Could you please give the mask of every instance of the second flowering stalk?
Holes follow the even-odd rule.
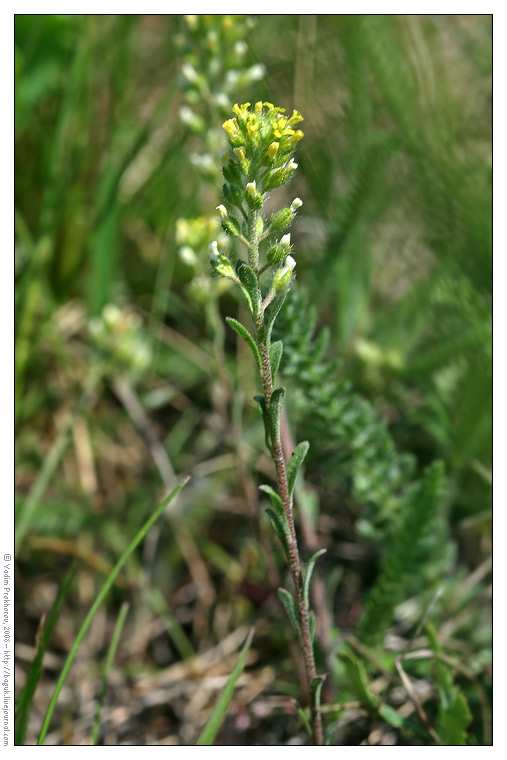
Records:
[[[283,351],[283,341],[271,342],[273,326],[288,294],[296,265],[292,250],[289,228],[303,202],[297,197],[290,205],[267,217],[263,210],[268,193],[289,182],[298,168],[292,153],[304,133],[294,127],[303,119],[297,110],[288,118],[284,110],[269,103],[257,102],[253,107],[248,103],[233,106],[234,117],[222,124],[228,135],[231,151],[221,156],[223,174],[225,179],[223,190],[224,203],[218,206],[224,230],[247,249],[247,262],[232,252],[219,252],[217,241],[210,242],[209,255],[211,264],[217,275],[234,281],[242,290],[252,318],[253,332],[233,318],[227,318],[228,323],[245,341],[253,353],[262,383],[263,395],[256,396],[264,422],[266,443],[275,466],[277,490],[268,485],[260,486],[271,498],[272,507],[267,511],[288,562],[293,584],[293,592],[279,588],[279,596],[298,637],[303,657],[310,711],[309,728],[315,745],[323,745],[322,721],[320,711],[320,694],[323,678],[317,676],[313,646],[315,619],[309,600],[310,579],[316,560],[325,550],[317,551],[304,568],[300,557],[293,512],[293,495],[296,477],[309,448],[307,441],[298,444],[289,462],[285,462],[281,441],[280,422],[285,395],[285,387],[274,387]]]

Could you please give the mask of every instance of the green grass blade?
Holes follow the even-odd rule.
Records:
[[[113,584],[121,569],[129,557],[156,521],[160,517],[167,506],[177,495],[188,481],[190,477],[186,477],[168,496],[141,528],[125,551],[105,582],[88,613],[78,633],[59,677],[43,722],[37,744],[43,745],[47,732],[58,698],[72,664],[87,631],[96,613]]]
[[[56,598],[43,627],[38,643],[36,653],[28,672],[25,684],[18,697],[16,709],[15,746],[23,746],[30,709],[34,694],[43,671],[43,658],[50,641],[52,634],[60,616],[63,606],[71,589],[77,569],[77,562],[73,564],[61,584]]]
[[[184,630],[173,611],[169,606],[162,593],[158,588],[154,587],[148,589],[148,599],[152,609],[162,618],[168,634],[183,660],[187,660],[195,655],[194,649]]]
[[[216,737],[224,719],[229,704],[233,695],[236,684],[243,670],[252,641],[254,632],[252,628],[248,635],[237,663],[232,672],[227,683],[216,704],[197,742],[197,746],[208,746],[212,745]]]
[[[101,681],[97,702],[97,708],[92,733],[91,744],[96,746],[99,734],[101,713],[106,690],[108,677],[114,660],[128,611],[129,607],[129,603],[123,603],[117,619],[107,654]]]
[[[55,440],[40,470],[38,475],[27,496],[15,520],[15,555],[17,555],[29,525],[32,516],[44,494],[61,460],[69,442],[73,424],[86,408],[91,394],[93,393],[100,376],[99,368],[95,368],[90,374],[86,381],[84,390],[75,408],[70,414],[67,421]]]

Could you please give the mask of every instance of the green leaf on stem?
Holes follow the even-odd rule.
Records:
[[[266,322],[266,329],[267,341],[269,342],[271,338],[271,335],[275,320],[283,305],[288,293],[290,288],[287,287],[283,290],[274,298],[269,311],[269,315]]]
[[[277,442],[279,440],[280,432],[280,422],[283,403],[285,396],[285,389],[283,386],[274,390],[271,396],[270,405],[270,413],[272,425],[271,429],[272,437],[276,437]]]
[[[322,687],[326,677],[326,675],[322,675],[316,677],[312,679],[311,684],[312,703],[315,709],[319,710],[321,705],[321,695]]]
[[[309,441],[303,441],[297,445],[289,461],[287,468],[287,475],[289,492],[291,499],[294,489],[297,475],[305,459],[310,446]]]
[[[242,284],[248,293],[252,306],[252,315],[256,314],[260,307],[260,300],[258,279],[253,270],[247,265],[247,264],[243,263],[237,268],[238,276]]]
[[[294,699],[293,703],[299,716],[309,735],[311,737],[313,733],[311,727],[308,714],[308,709],[304,709],[299,703],[298,701]]]
[[[269,353],[269,358],[271,367],[272,381],[274,384],[279,367],[283,352],[283,343],[281,340],[277,341],[270,346]]]
[[[278,595],[286,611],[290,621],[298,637],[300,636],[300,632],[299,621],[295,602],[290,592],[283,588],[278,588]]]
[[[303,593],[304,601],[307,607],[309,606],[309,593],[311,577],[315,566],[315,564],[319,557],[328,551],[324,548],[317,551],[311,558],[308,563],[304,577],[303,588]]]
[[[245,342],[251,350],[257,363],[260,372],[261,369],[261,358],[256,344],[251,334],[245,326],[235,319],[231,317],[226,317],[226,320],[232,328]]]
[[[270,426],[267,411],[265,400],[265,396],[255,395],[254,400],[258,403],[263,419],[264,426],[265,432],[265,444],[267,449],[271,452],[271,445]]]
[[[281,498],[274,490],[271,486],[264,484],[259,487],[259,489],[270,496],[271,500],[276,512],[281,516],[285,516],[283,505]]]
[[[312,644],[313,644],[316,625],[316,618],[315,614],[311,609],[308,614],[309,616],[309,621],[310,637]]]
[[[278,538],[288,560],[289,558],[289,551],[287,539],[284,529],[284,527],[278,515],[271,509],[267,507],[266,512],[271,522],[273,528],[278,537]]]
[[[282,501],[279,495],[268,485],[261,485],[259,489],[270,496],[274,511],[270,509],[266,510],[274,528],[286,553],[288,559],[289,557],[289,552],[288,548],[290,532]]]

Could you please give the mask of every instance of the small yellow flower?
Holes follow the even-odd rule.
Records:
[[[302,121],[303,121],[303,118],[299,111],[293,109],[293,113],[288,121],[289,126],[293,126]]]
[[[231,138],[239,132],[239,126],[236,119],[229,119],[224,122],[222,126],[229,136]]]
[[[247,123],[247,129],[249,136],[252,141],[255,141],[257,133],[259,129],[259,124],[255,116],[252,114],[249,119]]]
[[[267,154],[269,159],[272,160],[274,159],[276,155],[279,148],[279,142],[274,141],[270,144],[267,150]]]
[[[233,107],[233,112],[241,119],[246,119],[249,115],[248,109],[251,104],[248,102],[239,106],[237,102]]]

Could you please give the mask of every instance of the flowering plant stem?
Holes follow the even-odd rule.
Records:
[[[243,292],[251,315],[254,330],[253,334],[237,320],[228,317],[228,323],[248,345],[255,357],[262,383],[263,395],[256,398],[263,416],[266,444],[271,454],[275,468],[278,493],[268,484],[260,487],[271,498],[272,508],[266,510],[288,562],[293,583],[294,593],[280,587],[279,596],[297,636],[303,656],[307,695],[310,703],[311,720],[299,709],[316,746],[324,743],[319,699],[324,677],[317,676],[313,646],[315,617],[309,606],[309,590],[312,571],[316,561],[325,550],[317,551],[304,568],[300,558],[293,512],[293,494],[296,478],[310,445],[306,441],[297,445],[287,465],[282,450],[280,424],[285,388],[273,386],[283,352],[283,341],[271,342],[273,325],[288,293],[296,264],[291,252],[290,233],[277,239],[277,234],[289,227],[303,202],[296,197],[289,207],[281,209],[268,218],[262,213],[269,192],[291,180],[297,167],[292,154],[303,133],[292,128],[303,119],[296,110],[289,119],[283,115],[286,110],[260,101],[251,109],[249,103],[234,107],[235,118],[227,120],[223,126],[228,135],[232,152],[221,156],[225,181],[223,188],[224,203],[217,207],[220,212],[224,231],[248,249],[248,263],[239,259],[232,251],[221,253],[216,240],[209,244],[210,262],[217,275],[235,282]],[[260,243],[267,239],[270,246],[261,264]],[[267,290],[260,278],[270,275]],[[240,221],[229,211],[240,211]]]
[[[279,417],[272,413],[271,398],[273,393],[272,370],[269,354],[271,340],[267,335],[263,309],[259,308],[255,325],[255,337],[261,360],[261,377],[271,438],[271,454],[275,467],[278,490],[281,499],[289,530],[288,541],[288,559],[295,593],[299,622],[300,640],[304,661],[307,690],[311,708],[311,720],[314,745],[323,745],[322,719],[319,708],[314,698],[316,670],[308,608],[304,600],[302,563],[300,557],[295,527],[292,499],[289,490],[286,465],[281,442]],[[256,245],[250,240],[251,246]]]

